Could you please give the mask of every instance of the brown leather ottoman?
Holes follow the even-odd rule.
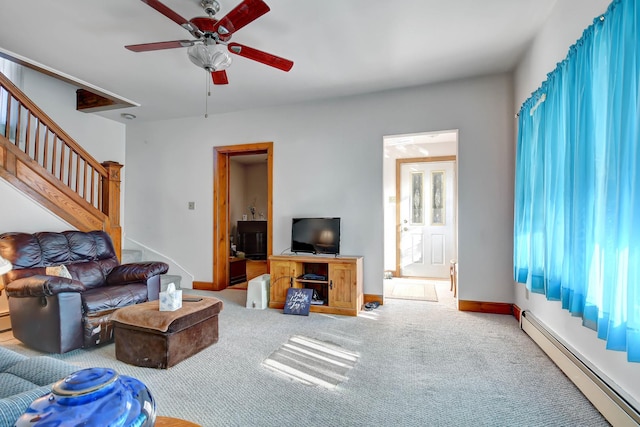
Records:
[[[156,300],[119,309],[113,315],[116,358],[123,362],[142,367],[148,367],[166,369],[195,354],[218,341],[218,315],[223,307],[222,301],[216,298],[208,297],[203,297],[199,302],[183,301],[181,309],[169,312],[159,311],[159,302]]]

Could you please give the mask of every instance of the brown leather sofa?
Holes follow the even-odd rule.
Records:
[[[0,233],[0,256],[13,263],[13,270],[4,276],[5,290],[8,297],[13,336],[31,348],[50,353],[63,353],[71,350],[99,345],[113,340],[112,313],[119,308],[159,298],[160,276],[168,271],[168,265],[161,262],[143,262],[120,265],[110,238],[104,231],[81,232],[77,230],[58,233],[53,232],[27,233]],[[62,277],[66,274],[63,264],[72,278]]]

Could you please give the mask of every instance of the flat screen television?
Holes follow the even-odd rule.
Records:
[[[295,253],[333,254],[338,256],[340,248],[340,218],[336,217],[332,218],[292,218],[292,232],[291,251]]]

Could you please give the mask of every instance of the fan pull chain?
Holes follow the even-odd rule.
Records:
[[[206,87],[205,108],[205,118],[208,118],[208,99],[211,95],[211,88],[210,90],[211,84],[211,74],[209,73],[204,74],[207,76],[206,83]]]

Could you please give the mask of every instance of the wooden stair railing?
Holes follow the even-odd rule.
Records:
[[[112,162],[99,163],[64,131],[4,75],[0,72],[0,176],[17,188],[73,226],[82,231],[104,230],[111,236],[118,256],[121,260],[120,191],[120,164]]]

